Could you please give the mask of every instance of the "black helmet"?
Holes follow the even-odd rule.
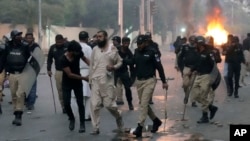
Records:
[[[111,39],[117,41],[120,45],[121,42],[121,37],[117,36],[115,36]]]
[[[205,44],[205,38],[202,36],[197,36],[196,39],[197,44],[198,43],[202,43]]]
[[[17,30],[12,30],[10,34],[11,35],[11,39],[14,39],[17,35],[21,35],[23,33]]]
[[[89,36],[88,32],[84,31],[81,31],[79,34],[79,39],[81,40],[85,40],[83,39],[89,38]]]
[[[146,32],[145,35],[149,40],[150,38],[151,40],[152,36],[151,32]]]
[[[189,40],[189,42],[195,41],[196,40],[196,36],[195,35],[191,35],[193,36],[190,36],[188,40]]]

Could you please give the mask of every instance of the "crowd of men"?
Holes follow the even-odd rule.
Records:
[[[137,127],[133,133],[137,137],[141,137],[145,119],[149,116],[153,123],[152,133],[157,132],[162,123],[149,104],[153,104],[152,97],[157,82],[156,75],[156,70],[158,71],[163,89],[169,89],[161,61],[161,53],[157,44],[152,40],[152,36],[150,32],[138,36],[136,40],[137,47],[133,54],[129,48],[131,42],[130,38],[115,36],[112,39],[113,43],[109,43],[108,34],[105,30],[99,30],[90,41],[88,32],[82,30],[79,34],[79,42],[74,40],[68,41],[60,34],[56,35],[54,44],[49,49],[47,60],[47,73],[49,77],[54,76],[59,99],[63,113],[67,114],[69,121],[69,130],[75,130],[75,117],[71,107],[71,91],[74,91],[75,96],[78,108],[80,124],[79,129],[79,133],[85,132],[85,121],[91,121],[93,126],[92,136],[100,134],[100,110],[104,107],[109,111],[116,121],[118,131],[123,131],[123,119],[121,113],[118,109],[117,105],[123,105],[123,86],[125,90],[125,94],[129,110],[134,110],[133,99],[131,89],[132,84],[136,86],[138,95],[140,112]],[[216,64],[222,61],[219,50],[215,48],[212,36],[206,39],[202,36],[191,36],[187,39],[178,37],[174,44],[176,56],[176,69],[181,72],[183,80],[183,87],[185,94],[183,103],[187,105],[189,97],[193,107],[197,107],[196,101],[201,104],[202,112],[202,116],[196,123],[208,123],[209,119],[213,119],[218,109],[213,103],[215,95],[215,91],[222,79]],[[33,33],[27,33],[22,39],[22,32],[14,30],[10,33],[11,39],[6,38],[5,45],[0,47],[0,84],[1,86],[6,76],[9,81],[15,117],[12,124],[18,126],[22,126],[22,116],[25,104],[28,110],[34,110],[34,106],[36,98],[36,80],[29,94],[25,93],[20,84],[20,78],[24,68],[32,55],[31,51],[40,46],[34,40]],[[227,43],[222,46],[222,53],[225,57],[224,78],[227,85],[228,96],[240,97],[238,91],[240,78],[243,83],[245,72],[241,72],[241,67],[246,69],[250,63],[246,57],[249,50],[250,42],[250,34],[248,34],[248,38],[244,40],[243,47],[239,42],[238,36],[229,35]],[[55,72],[52,72],[52,67],[54,61]],[[2,89],[0,89],[0,99],[2,99]],[[0,105],[0,115],[2,113]],[[243,75],[241,79],[240,74]]]
[[[60,34],[56,35],[54,44],[49,48],[47,59],[47,73],[49,77],[54,76],[59,99],[63,113],[67,114],[69,121],[69,129],[74,131],[75,125],[75,117],[71,107],[71,92],[73,89],[78,107],[80,123],[79,132],[85,132],[85,121],[91,121],[93,126],[93,131],[91,134],[96,135],[100,133],[99,129],[100,125],[100,111],[103,106],[115,117],[117,125],[118,131],[123,131],[123,121],[121,113],[118,109],[117,105],[124,105],[122,85],[124,88],[129,110],[134,110],[132,99],[131,85],[135,83],[137,87],[140,108],[140,112],[137,129],[132,133],[138,137],[142,137],[142,129],[148,114],[153,122],[153,127],[151,132],[155,133],[163,122],[155,115],[149,104],[152,103],[152,97],[156,82],[156,70],[158,70],[162,83],[162,87],[166,89],[168,88],[162,64],[160,58],[161,54],[157,44],[152,41],[151,33],[148,32],[144,35],[139,35],[136,42],[137,48],[133,54],[129,48],[131,42],[130,38],[115,36],[112,39],[113,43],[109,43],[108,34],[105,30],[99,30],[93,37],[93,39],[89,40],[89,34],[85,31],[79,32],[79,42],[75,41],[68,41]],[[14,113],[15,117],[12,124],[18,126],[22,126],[22,116],[25,104],[28,110],[34,110],[34,106],[36,98],[36,80],[32,87],[29,94],[24,92],[20,79],[26,65],[29,61],[34,48],[40,48],[38,44],[34,42],[34,38],[32,33],[27,33],[23,39],[21,31],[13,30],[10,34],[10,38],[5,38],[5,42],[1,47],[1,62],[0,66],[1,72],[1,84],[5,78],[9,80],[12,99],[12,103],[14,107]],[[52,70],[52,66],[54,62],[55,73]],[[2,100],[2,90],[0,96]]]
[[[219,49],[215,47],[213,37],[209,37],[205,38],[202,36],[190,36],[187,42],[187,37],[178,37],[174,43],[176,56],[176,61],[175,68],[180,71],[183,79],[183,87],[185,95],[184,98],[184,104],[188,103],[189,95],[192,107],[197,107],[196,101],[201,104],[202,111],[202,115],[200,119],[196,123],[208,123],[209,119],[213,119],[218,109],[213,103],[215,95],[214,92],[220,83],[221,79],[221,75],[217,67],[217,63],[219,63],[222,61]],[[241,81],[242,85],[246,85],[244,82],[244,78],[249,67],[249,54],[250,38],[250,34],[247,34],[248,37],[243,41],[243,45],[241,45],[238,37],[229,34],[227,43],[221,45],[222,53],[225,57],[224,68],[224,78],[227,89],[227,93],[230,98],[233,94],[235,98],[239,98],[239,94],[238,90],[240,86],[239,82]],[[210,113],[210,117],[208,117],[208,113]]]

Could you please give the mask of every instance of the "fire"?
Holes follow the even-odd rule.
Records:
[[[222,44],[227,42],[227,38],[228,32],[226,31],[221,23],[215,20],[214,20],[210,22],[207,27],[207,31],[206,36],[212,36],[214,39],[214,43],[217,45],[222,45]]]
[[[214,43],[217,45],[222,45],[222,44],[227,42],[227,38],[228,32],[224,29],[223,22],[223,18],[221,17],[221,13],[219,9],[214,9],[213,14],[214,15],[210,15],[207,19],[208,23],[207,27],[207,31],[205,35],[206,36],[212,36],[214,39]]]

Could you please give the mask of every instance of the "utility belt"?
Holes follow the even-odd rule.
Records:
[[[137,77],[137,80],[142,81],[147,80],[154,77],[155,76],[151,76],[149,77],[143,77],[141,78]]]
[[[10,74],[21,74],[23,72],[21,71],[9,71]]]

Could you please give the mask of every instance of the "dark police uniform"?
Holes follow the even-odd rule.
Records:
[[[188,44],[184,44],[186,45],[183,45],[178,55],[178,60],[184,64],[183,75],[183,86],[185,94],[184,104],[186,104],[188,101],[188,99],[187,99],[189,96],[191,86],[193,81],[195,77],[195,76],[192,72],[193,68],[195,67],[195,63],[199,57],[199,53],[197,51],[196,47],[194,47]],[[192,95],[191,100],[192,104],[195,108],[196,106],[195,102]]]
[[[10,74],[9,77],[10,87],[12,98],[12,102],[14,107],[14,111],[15,119],[12,123],[18,126],[22,125],[21,120],[24,106],[25,96],[25,92],[22,88],[23,83],[22,85],[20,82],[20,80],[21,74],[28,61],[29,56],[30,58],[30,53],[28,45],[20,42],[19,44],[14,44],[12,40],[6,47],[6,66],[5,68],[6,72]]]
[[[208,115],[208,110],[210,110],[210,118],[211,120],[214,116],[216,111],[217,111],[217,107],[211,105],[208,99],[208,93],[209,93],[211,89],[210,80],[211,77],[210,74],[214,66],[214,63],[213,54],[211,54],[210,50],[206,48],[202,52],[201,50],[199,58],[197,61],[197,63],[194,68],[197,72],[193,86],[192,93],[194,97],[194,101],[195,100],[200,103],[201,103],[203,112],[202,117],[198,122],[199,123],[207,123],[209,122]]]
[[[123,60],[123,63],[121,67],[115,71],[115,82],[117,86],[118,84],[119,86],[119,82],[117,83],[116,83],[117,81],[121,81],[122,84],[124,85],[125,91],[126,96],[128,104],[131,110],[133,109],[132,100],[132,93],[130,88],[132,84],[132,81],[128,71],[128,65],[129,65],[130,71],[130,73],[133,73],[134,71],[134,66],[129,64],[129,63],[125,60],[129,60],[133,58],[133,55],[129,48],[124,52],[121,51],[121,48],[118,52],[120,56]],[[121,91],[117,93],[117,102],[123,102],[122,97],[122,91]]]
[[[58,91],[58,95],[61,106],[63,110],[63,112],[65,112],[64,107],[63,99],[62,88],[62,77],[63,71],[62,73],[62,68],[60,60],[61,58],[67,50],[67,46],[64,44],[60,46],[56,46],[56,44],[55,44],[50,47],[47,59],[47,71],[51,71],[51,67],[53,62],[53,58],[55,62],[55,67],[56,71],[55,73],[56,87]]]
[[[135,71],[137,80],[136,82],[138,95],[140,103],[140,113],[139,117],[138,126],[134,132],[133,132],[137,137],[141,136],[142,127],[148,115],[153,122],[153,126],[151,132],[154,132],[153,133],[157,131],[162,122],[157,118],[155,114],[151,108],[149,104],[149,101],[152,96],[154,88],[156,84],[155,71],[155,69],[157,69],[162,82],[166,84],[166,80],[162,64],[158,53],[153,49],[149,46],[147,46],[140,50],[139,48],[135,49],[134,57],[133,62],[135,65]],[[137,44],[140,44],[146,41],[146,37],[144,35],[140,35],[137,39]]]
[[[226,56],[226,61],[228,64],[228,81],[230,90],[229,95],[231,97],[234,92],[234,95],[237,99],[238,97],[238,93],[239,83],[241,67],[241,63],[245,63],[245,61],[243,53],[242,46],[241,44],[238,44],[234,46],[230,46],[227,51]],[[233,76],[234,78],[234,87],[233,84]]]

